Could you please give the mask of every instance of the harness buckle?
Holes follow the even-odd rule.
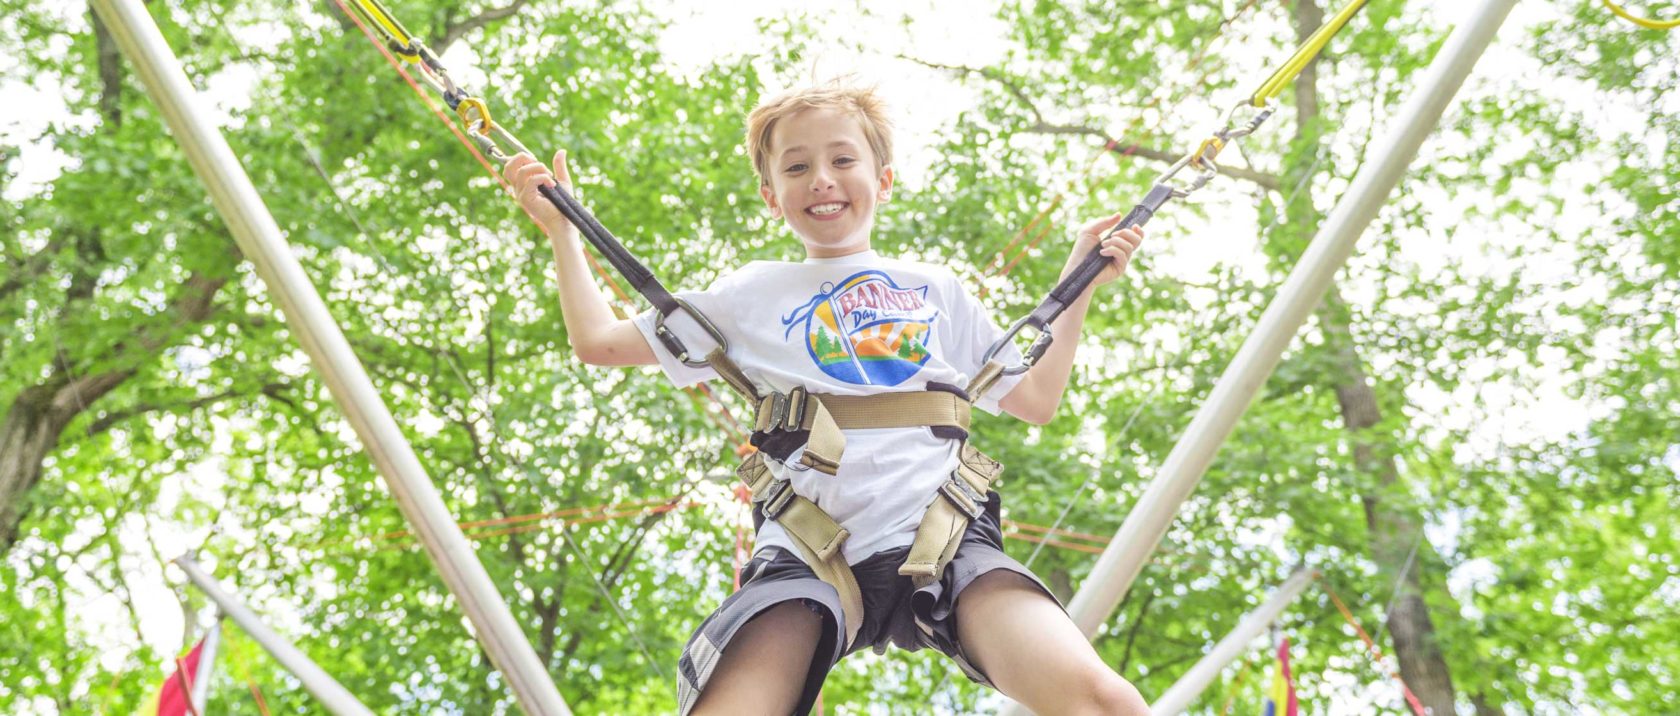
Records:
[[[939,495],[972,520],[978,520],[984,511],[987,500],[985,496],[977,491],[972,485],[957,472],[953,471],[949,479],[939,487]]]
[[[808,405],[811,401],[808,391],[802,386],[791,389],[788,393],[771,392],[760,399],[757,416],[754,423],[756,431],[766,433],[791,432],[800,430],[808,413]]]
[[[786,479],[775,479],[766,489],[764,497],[761,502],[761,509],[766,520],[775,521],[787,510],[797,495],[792,488],[791,481]]]
[[[790,401],[788,396],[779,392],[773,392],[768,396],[769,404],[768,408],[769,412],[767,419],[762,419],[761,424],[766,432],[776,432],[781,430],[790,408]]]
[[[787,393],[788,408],[784,416],[786,421],[781,423],[783,429],[789,431],[799,430],[804,421],[809,400],[807,390],[802,386],[796,386]],[[773,420],[772,427],[778,424]]]

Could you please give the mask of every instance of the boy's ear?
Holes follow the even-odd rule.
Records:
[[[885,202],[890,201],[895,178],[894,169],[889,165],[882,167],[879,179],[879,186],[876,199],[880,202]]]
[[[778,219],[782,218],[782,209],[778,204],[772,188],[766,183],[761,183],[759,190],[760,195],[764,201],[773,219]]]

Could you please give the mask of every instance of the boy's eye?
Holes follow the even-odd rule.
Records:
[[[844,156],[836,159],[834,164],[844,167],[856,163],[856,158]]]
[[[796,173],[804,170],[807,166],[803,163],[795,163],[787,167],[785,171],[789,173]]]

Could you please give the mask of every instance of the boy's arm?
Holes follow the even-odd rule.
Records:
[[[1141,228],[1122,230],[1102,243],[1102,253],[1114,259],[1092,283],[1051,325],[1051,334],[1056,339],[1016,386],[998,402],[1001,409],[1029,423],[1040,425],[1046,424],[1054,417],[1069,380],[1084,321],[1096,287],[1114,280],[1120,276],[1143,237]],[[1064,278],[1099,241],[1101,234],[1117,224],[1124,214],[1117,214],[1090,223],[1080,231],[1072,253],[1062,273]]]
[[[563,320],[572,346],[579,359],[588,364],[606,366],[652,365],[658,362],[652,348],[630,320],[616,318],[592,279],[577,230],[537,189],[542,186],[557,183],[569,191],[571,187],[565,164],[565,155],[563,151],[555,154],[553,174],[531,155],[521,154],[513,158],[504,170],[505,179],[516,189],[521,206],[548,236],[555,258]]]

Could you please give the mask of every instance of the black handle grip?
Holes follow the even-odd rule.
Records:
[[[669,315],[681,307],[647,267],[643,264],[585,208],[568,192],[557,184],[549,184],[539,187],[539,193],[561,212],[632,287],[649,300],[662,315]]]
[[[1050,298],[1064,306],[1072,303],[1095,279],[1111,259],[1102,255],[1100,244],[1081,259],[1080,263],[1050,292]],[[1106,234],[1101,238],[1105,240],[1122,229],[1143,226],[1153,217],[1154,213],[1172,197],[1172,187],[1158,184]]]

